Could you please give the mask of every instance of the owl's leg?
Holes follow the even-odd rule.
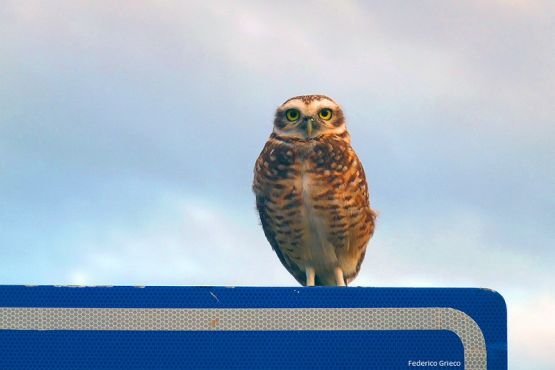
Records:
[[[306,275],[306,286],[314,286],[315,284],[315,269],[312,267],[306,267],[306,271],[305,269]]]
[[[344,275],[342,270],[340,267],[336,267],[334,272],[337,286],[346,286],[345,280],[344,279]]]

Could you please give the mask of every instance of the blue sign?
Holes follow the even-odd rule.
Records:
[[[0,286],[0,369],[18,370],[41,369],[264,369],[484,369],[496,370],[507,369],[507,346],[506,307],[499,293],[483,289],[375,288],[325,288],[143,287],[106,287]]]

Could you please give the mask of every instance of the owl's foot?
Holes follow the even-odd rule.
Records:
[[[312,267],[306,267],[305,273],[306,271],[306,286],[315,286],[315,269]]]
[[[346,286],[345,280],[344,279],[344,275],[342,270],[340,267],[336,267],[334,273],[335,271],[335,277],[337,286]]]

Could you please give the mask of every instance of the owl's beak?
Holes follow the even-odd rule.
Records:
[[[306,117],[308,118],[305,118],[306,125],[306,129],[307,137],[311,137],[313,129],[314,118],[310,117]]]

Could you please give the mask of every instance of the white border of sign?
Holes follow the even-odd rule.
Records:
[[[485,342],[482,331],[473,319],[462,311],[451,308],[256,308],[225,309],[157,308],[53,308],[1,307],[0,312],[0,330],[83,330],[138,331],[205,331],[210,330],[233,331],[288,331],[383,330],[447,330],[456,334],[463,343],[465,370],[487,370],[487,356]]]

